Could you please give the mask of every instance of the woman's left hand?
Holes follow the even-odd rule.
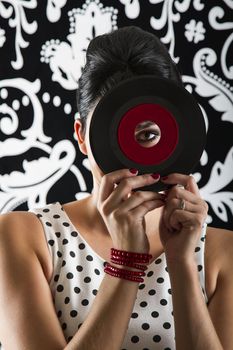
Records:
[[[159,224],[160,238],[163,245],[166,257],[168,261],[186,261],[194,258],[196,244],[200,238],[200,236],[203,224],[207,216],[208,209],[208,205],[201,197],[197,184],[192,176],[175,173],[169,175],[166,179],[160,179],[166,184],[172,185],[179,184],[166,191],[166,198]]]

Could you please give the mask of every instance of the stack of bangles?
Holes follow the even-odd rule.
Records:
[[[145,280],[141,277],[145,275],[145,270],[149,267],[145,266],[149,263],[149,261],[152,257],[152,255],[146,253],[142,253],[130,252],[113,248],[111,248],[111,262],[115,264],[120,265],[136,268],[141,271],[135,271],[126,269],[118,268],[113,266],[107,262],[105,266],[104,271],[109,275],[132,281],[138,282],[142,282]]]

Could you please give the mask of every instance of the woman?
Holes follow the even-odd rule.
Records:
[[[81,118],[74,122],[80,151],[88,157],[93,178],[93,192],[84,199],[62,205],[58,202],[25,212],[14,212],[0,215],[0,302],[1,318],[0,339],[5,350],[13,349],[48,350],[56,349],[79,350],[157,349],[166,350],[209,349],[214,350],[233,349],[233,281],[231,273],[233,250],[233,236],[231,231],[206,226],[207,205],[201,197],[194,177],[181,174],[171,174],[160,180],[173,185],[164,195],[148,191],[137,191],[137,188],[159,181],[160,174],[137,175],[137,169],[122,169],[104,175],[97,165],[91,152],[88,135],[92,113],[99,99],[114,86],[124,79],[142,74],[150,74],[170,79],[182,85],[180,76],[166,49],[156,36],[135,27],[127,27],[98,37],[91,41],[87,51],[87,61],[79,82],[78,106]],[[144,282],[122,278],[122,270],[116,278],[106,267],[110,266],[132,272],[140,269],[110,261],[111,248],[150,256],[145,265]],[[146,145],[157,136],[152,129],[144,130],[138,139]]]

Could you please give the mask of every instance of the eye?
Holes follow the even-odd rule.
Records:
[[[156,139],[160,137],[160,133],[157,130],[153,129],[147,129],[136,133],[135,137],[137,141],[141,143],[152,142],[156,140]]]

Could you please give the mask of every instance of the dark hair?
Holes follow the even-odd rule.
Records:
[[[90,42],[86,52],[86,63],[79,81],[79,88],[77,92],[77,105],[79,114],[83,124],[83,133],[85,133],[86,125],[86,119],[89,112],[94,106],[98,98],[103,97],[106,93],[123,80],[139,75],[150,74],[155,75],[159,78],[167,78],[173,80],[179,85],[183,86],[181,76],[175,64],[171,58],[165,46],[158,37],[153,34],[134,26],[128,26],[96,37]]]

